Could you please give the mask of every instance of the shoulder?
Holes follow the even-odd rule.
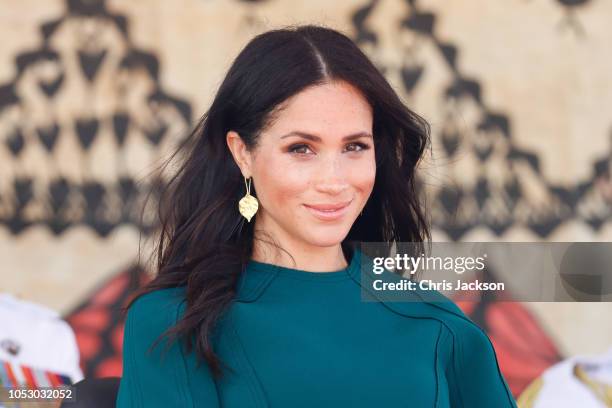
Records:
[[[512,395],[501,372],[494,347],[487,334],[474,322],[450,299],[437,290],[421,289],[417,285],[415,290],[398,290],[386,297],[371,288],[374,279],[379,279],[384,282],[399,283],[407,279],[386,269],[379,275],[371,274],[367,269],[362,271],[362,285],[369,290],[391,311],[407,317],[436,320],[440,326],[436,343],[437,356],[447,368],[449,375],[448,379],[450,390],[453,396],[462,402],[460,406],[502,406],[497,404],[503,400],[508,402],[505,406],[515,407]]]
[[[418,282],[384,268],[374,273],[373,259],[361,253],[361,259],[359,282],[364,292],[387,305],[397,313],[421,313],[430,317],[459,324],[472,323],[456,304],[450,299],[437,290],[428,290],[422,289]]]
[[[185,302],[181,289],[177,288],[155,290],[139,296],[132,302],[127,314],[123,342],[123,373],[117,399],[117,407],[152,406],[192,406],[189,372],[186,368],[185,357],[181,343],[163,336],[166,331],[176,324],[180,312]]]
[[[408,282],[407,278],[385,269],[380,274],[374,274],[369,266],[371,260],[365,255],[361,268],[361,284],[364,290],[368,292],[379,301],[385,304],[390,311],[409,317],[432,319],[438,321],[443,327],[441,331],[444,340],[457,345],[459,350],[471,353],[475,350],[490,349],[491,343],[485,332],[477,325],[459,308],[455,302],[437,290],[422,289],[415,280],[412,289],[407,288],[401,289],[402,285]],[[397,285],[389,290],[375,290],[382,287],[382,283],[389,283]]]
[[[149,337],[155,334],[159,335],[168,328],[177,322],[180,314],[184,310],[185,304],[185,293],[183,287],[158,289],[139,296],[133,301],[128,310],[126,318],[126,326],[130,329],[132,333],[137,333]]]
[[[168,309],[176,309],[185,299],[185,291],[184,287],[175,287],[171,288],[158,289],[146,293],[137,297],[129,308],[129,313],[138,314],[152,312],[162,312]]]

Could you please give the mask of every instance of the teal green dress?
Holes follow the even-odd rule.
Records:
[[[328,407],[495,408],[516,407],[516,403],[500,371],[495,352],[487,335],[461,312],[453,302],[437,292],[401,292],[401,298],[387,299],[372,289],[372,280],[398,281],[401,277],[389,271],[377,276],[372,273],[371,260],[356,248],[346,269],[330,272],[310,272],[251,261],[240,279],[235,300],[219,324],[213,344],[221,359],[234,370],[219,380],[213,379],[206,364],[196,367],[195,352],[186,353],[182,343],[176,342],[160,357],[165,341],[159,342],[150,355],[145,352],[157,337],[180,318],[185,308],[184,287],[153,291],[139,298],[128,311],[123,342],[123,372],[117,400],[117,408],[196,407],[201,408]]]

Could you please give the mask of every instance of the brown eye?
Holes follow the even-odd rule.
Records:
[[[304,144],[297,144],[289,147],[288,151],[291,153],[302,154],[309,154],[311,151],[308,145]]]
[[[351,143],[347,145],[347,151],[356,152],[369,149],[369,146],[363,143]]]

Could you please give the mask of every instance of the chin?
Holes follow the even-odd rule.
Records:
[[[333,227],[331,226],[326,228],[314,228],[313,231],[309,231],[304,238],[310,245],[315,246],[324,247],[328,247],[340,244],[346,237],[350,229],[350,226],[347,228],[343,226],[337,226]]]

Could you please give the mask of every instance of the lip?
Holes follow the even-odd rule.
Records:
[[[325,221],[334,220],[338,219],[345,215],[352,201],[353,200],[347,201],[349,202],[335,203],[307,204],[303,204],[314,216],[320,219]]]

